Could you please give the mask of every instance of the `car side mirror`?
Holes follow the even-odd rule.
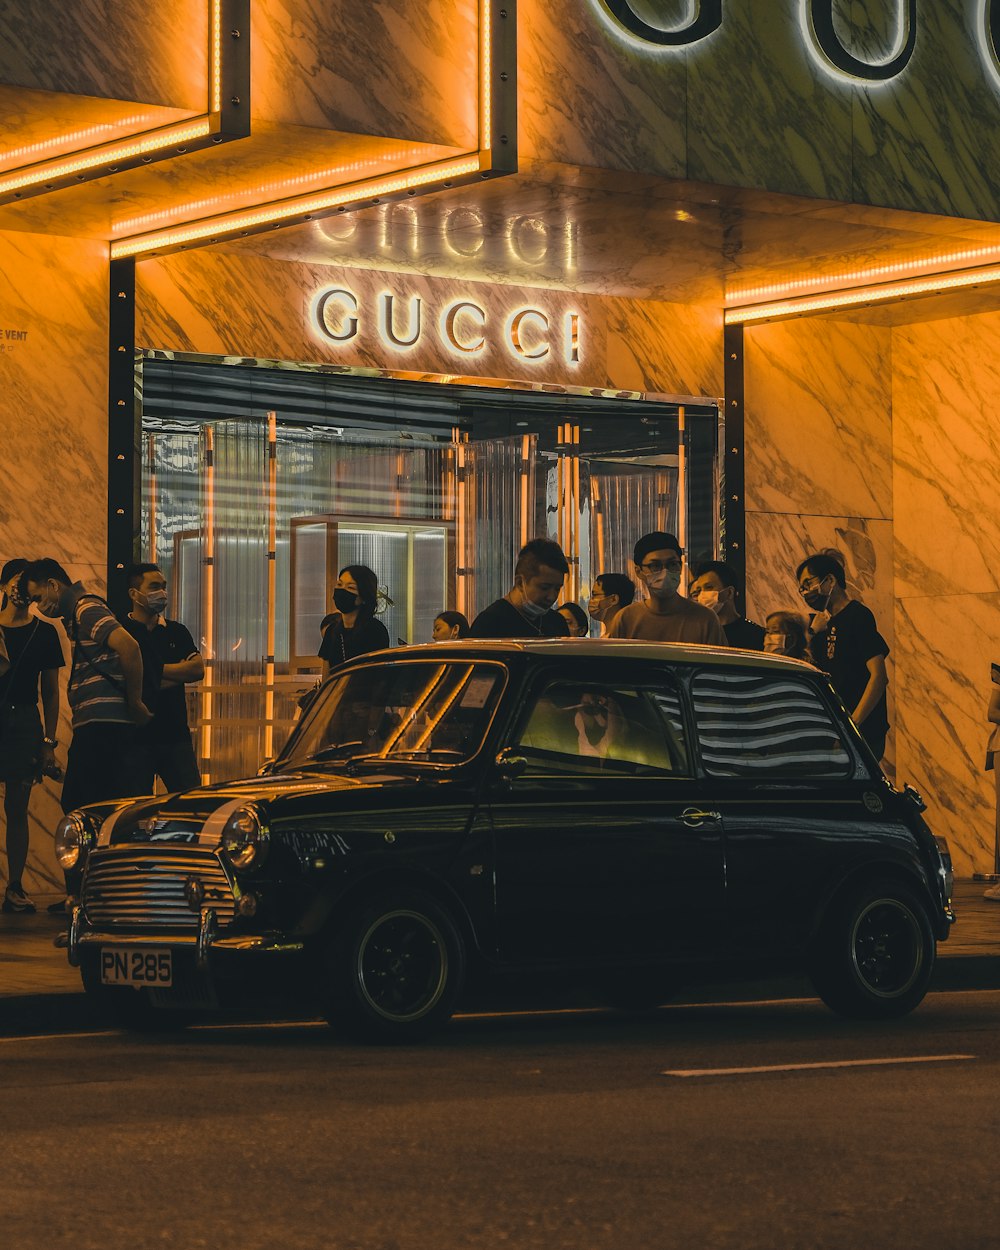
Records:
[[[500,752],[496,759],[497,772],[500,779],[508,785],[527,770],[528,762],[526,757],[516,754],[509,748]]]

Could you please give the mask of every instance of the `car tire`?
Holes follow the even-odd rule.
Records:
[[[94,1004],[101,1018],[115,1027],[135,1032],[150,1033],[178,1032],[194,1021],[196,1014],[187,1010],[158,1008],[152,1004],[146,989],[113,988],[101,984],[96,964],[85,959],[81,964],[81,978],[86,995]]]
[[[811,979],[821,999],[834,1011],[849,1018],[877,1020],[904,1017],[921,1002],[927,991],[936,958],[936,943],[926,907],[915,890],[894,880],[879,880],[855,889],[833,908],[823,925],[811,970]]]
[[[325,1014],[333,1028],[357,1039],[382,1043],[405,1043],[420,1040],[444,1024],[453,1012],[464,981],[466,959],[463,939],[451,916],[435,899],[418,891],[400,890],[376,896],[357,907],[334,934],[327,951],[328,994]]]

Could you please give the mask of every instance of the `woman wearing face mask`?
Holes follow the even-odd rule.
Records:
[[[457,640],[469,637],[470,628],[468,620],[462,613],[455,611],[446,611],[438,614],[434,621],[432,629],[432,640],[436,642]]]
[[[808,648],[806,620],[798,613],[783,610],[769,613],[765,621],[764,652],[782,655],[809,662],[811,658]]]
[[[54,755],[59,712],[58,670],[65,664],[56,628],[29,613],[27,600],[19,584],[27,560],[7,561],[0,573],[0,626],[11,665],[0,679],[0,780],[3,784],[8,878],[2,909],[5,913],[33,914],[35,907],[24,891],[21,880],[28,853],[28,807],[32,785],[41,774],[58,775]],[[44,732],[38,708],[40,692],[44,717]]]
[[[323,636],[318,653],[324,664],[323,674],[325,678],[332,668],[356,656],[389,647],[389,637],[385,626],[375,618],[379,594],[376,574],[368,567],[360,564],[347,566],[341,570],[332,596],[336,612],[326,617],[321,625]]]

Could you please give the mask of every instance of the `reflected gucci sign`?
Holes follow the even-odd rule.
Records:
[[[581,361],[582,316],[574,311],[556,315],[542,305],[521,305],[499,312],[470,297],[457,297],[438,307],[430,307],[422,296],[380,292],[372,308],[365,308],[358,294],[346,286],[324,288],[313,299],[311,313],[313,326],[325,340],[338,344],[349,344],[373,328],[381,344],[389,350],[406,353],[419,347],[428,333],[435,334],[441,345],[457,357],[475,357],[502,344],[513,358],[538,365],[557,358],[572,366]]]
[[[836,14],[846,6],[836,0],[797,0],[804,40],[809,51],[823,67],[848,78],[872,85],[886,82],[898,76],[910,63],[918,39],[922,6],[939,5],[940,0],[884,0],[889,21],[895,21],[894,45],[883,57],[874,59],[858,55],[847,46],[837,28]],[[612,22],[623,32],[649,47],[685,48],[705,39],[724,25],[724,0],[694,0],[692,17],[686,24],[666,26],[655,24],[656,0],[596,0]],[[980,54],[994,75],[1000,74],[1000,61],[997,50],[1000,39],[1000,0],[975,0],[976,13],[975,28]]]

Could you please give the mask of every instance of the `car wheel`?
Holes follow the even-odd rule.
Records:
[[[444,1023],[452,1014],[464,980],[465,954],[461,933],[445,909],[432,898],[417,892],[399,891],[375,897],[355,910],[335,934],[328,950],[328,1020],[336,1028],[362,1040],[395,1043],[419,1040]]]
[[[136,1032],[175,1032],[185,1028],[195,1020],[195,1012],[160,1008],[153,1005],[146,989],[112,988],[101,983],[97,966],[93,961],[85,960],[81,964],[81,977],[85,993],[93,1002],[100,1016],[115,1027]]]
[[[823,928],[811,972],[813,983],[823,1001],[837,1013],[856,1019],[884,1019],[900,1017],[913,1010],[925,996],[935,962],[936,944],[925,904],[911,888],[893,881],[880,881],[856,890],[834,909]]]

